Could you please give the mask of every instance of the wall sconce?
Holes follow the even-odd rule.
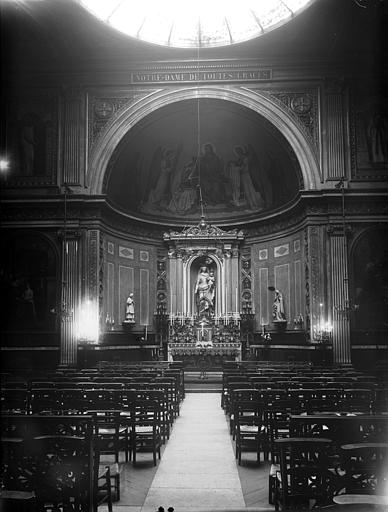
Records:
[[[80,308],[77,320],[77,336],[78,340],[83,342],[90,343],[97,343],[99,336],[99,328],[98,309],[96,304],[90,300],[85,300],[82,304]]]
[[[351,312],[356,312],[359,308],[359,304],[354,304],[349,300],[345,300],[344,304],[335,305],[334,308],[338,315],[339,315],[347,319],[348,319]]]
[[[316,326],[313,327],[313,340],[318,342],[321,343],[327,343],[331,341],[332,337],[332,333],[333,327],[331,323],[327,322],[322,322]]]

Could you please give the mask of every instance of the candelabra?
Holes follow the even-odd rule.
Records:
[[[303,328],[303,324],[304,320],[302,315],[300,314],[295,318],[294,319],[294,329],[297,330],[301,330]]]
[[[107,330],[111,331],[114,330],[115,322],[114,317],[107,313],[105,322],[107,329]]]
[[[169,315],[167,313],[165,304],[158,304],[156,309],[154,313],[154,319],[156,328],[158,333],[162,334],[166,333],[167,329]]]
[[[313,327],[313,340],[319,343],[327,343],[331,341],[332,337],[332,332],[333,326],[328,322],[326,323],[322,323],[318,325]]]
[[[261,338],[263,343],[265,344],[269,344],[272,340],[271,334],[269,332],[265,332],[265,331],[261,333]]]
[[[349,299],[345,300],[344,304],[335,305],[334,308],[338,315],[339,315],[345,318],[349,318],[350,313],[353,312],[357,311],[359,308],[359,304],[352,304],[352,303]]]
[[[66,302],[63,301],[60,307],[59,316],[62,322],[71,321],[73,318],[74,313],[73,309],[69,308]]]

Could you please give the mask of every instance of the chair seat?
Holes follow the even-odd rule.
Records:
[[[355,505],[356,504],[362,504],[379,505],[383,506],[384,505],[388,505],[388,496],[386,495],[355,494],[342,494],[344,495],[334,496],[333,501],[338,504],[344,505],[349,504]]]
[[[280,465],[278,464],[271,464],[270,469],[269,476],[271,477],[275,477],[277,476],[277,472],[280,472]],[[279,474],[280,476],[280,473]]]
[[[151,426],[136,426],[135,429],[136,433],[141,433],[139,434],[146,433],[152,433],[153,431],[153,427]]]
[[[259,426],[253,425],[241,425],[240,428],[240,432],[241,434],[248,433],[258,433],[259,431]]]
[[[106,471],[107,466],[109,467],[110,471],[110,475],[113,477],[120,474],[122,469],[118,463],[108,463],[110,462],[105,463],[100,461],[99,468],[98,478],[100,478],[104,476]]]
[[[116,429],[114,428],[99,428],[99,434],[102,435],[115,435],[116,433]]]
[[[26,491],[8,490],[4,490],[0,492],[0,500],[4,499],[5,500],[9,499],[10,500],[27,500],[34,499],[35,495],[33,491]]]

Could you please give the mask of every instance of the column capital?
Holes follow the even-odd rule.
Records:
[[[352,226],[348,225],[348,224],[344,226],[343,224],[329,224],[326,229],[328,235],[332,237],[335,236],[342,236],[346,235],[348,237],[352,234],[353,230]]]
[[[74,240],[78,240],[81,236],[82,235],[81,230],[74,229],[70,229],[68,230],[59,230],[57,233],[58,239],[62,241],[68,240],[69,241]]]

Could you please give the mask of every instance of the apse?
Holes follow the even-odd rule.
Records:
[[[129,130],[118,145],[108,165],[105,183],[105,191],[108,200],[115,208],[148,221],[185,224],[198,220],[201,213],[201,201],[208,221],[226,224],[254,221],[282,208],[297,198],[302,185],[300,167],[292,149],[282,134],[264,117],[250,109],[229,101],[212,99],[179,101],[154,111]]]

